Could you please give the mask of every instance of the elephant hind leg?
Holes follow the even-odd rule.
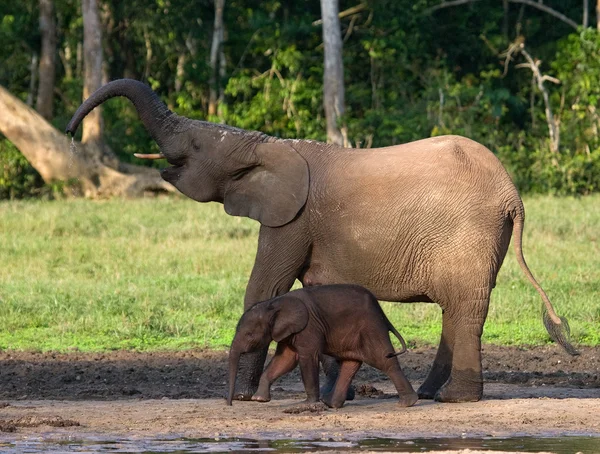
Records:
[[[338,377],[334,386],[331,392],[322,396],[321,400],[329,407],[334,408],[341,408],[345,402],[347,394],[353,378],[362,364],[362,362],[353,360],[345,360],[342,361]]]
[[[335,386],[340,372],[340,362],[336,359],[328,355],[321,354],[319,358],[326,377],[326,383],[320,388],[320,395],[324,396],[333,392]],[[355,397],[355,390],[353,384],[348,387],[345,400],[352,401]]]
[[[442,332],[439,346],[433,363],[426,379],[421,385],[418,390],[418,395],[420,399],[433,399],[439,390],[446,382],[450,376],[452,365],[454,342],[454,329],[448,314],[443,311],[442,318]]]
[[[399,405],[405,407],[409,407],[413,405],[417,402],[418,398],[417,394],[403,372],[401,368],[397,357],[386,358],[385,352],[393,351],[393,347],[388,338],[373,350],[380,354],[374,355],[369,355],[368,360],[364,361],[368,364],[384,372],[390,379],[393,383],[398,393],[399,401]]]
[[[480,400],[483,394],[483,380],[481,360],[481,337],[488,309],[490,288],[481,288],[471,293],[468,298],[466,294],[459,300],[455,301],[455,305],[451,308],[446,309],[444,316],[448,317],[447,325],[451,330],[451,336],[454,338],[450,376],[443,386],[435,393],[435,400],[443,402],[468,402]]]

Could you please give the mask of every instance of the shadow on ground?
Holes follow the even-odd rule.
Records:
[[[227,353],[223,351],[196,350],[192,351],[143,353],[126,351],[104,353],[70,353],[0,352],[0,400],[43,399],[70,400],[136,398],[151,399],[164,398],[219,398],[225,394],[227,370]],[[524,348],[488,346],[483,351],[485,381],[536,388],[551,387],[594,389],[594,398],[600,385],[600,348],[581,348],[581,356],[571,358],[557,346]],[[435,348],[415,348],[399,358],[405,372],[411,382],[421,382],[425,377],[435,355]],[[387,378],[377,370],[363,365],[354,383],[367,394],[377,392],[378,384],[387,384]],[[297,370],[274,385],[275,393],[285,390],[301,393],[302,388]],[[544,397],[543,389],[532,393],[531,397]]]

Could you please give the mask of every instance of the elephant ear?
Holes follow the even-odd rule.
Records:
[[[293,297],[284,297],[276,304],[279,306],[273,320],[272,331],[272,337],[274,341],[279,342],[284,339],[303,330],[306,326],[308,322],[308,312],[306,307],[300,299]]]
[[[225,211],[230,215],[250,217],[269,227],[279,227],[292,221],[297,214],[303,207],[307,200],[309,185],[309,174],[308,165],[302,156],[291,147],[283,143],[262,143],[257,145],[254,152],[256,163],[239,174],[228,183],[224,196],[224,203]]]

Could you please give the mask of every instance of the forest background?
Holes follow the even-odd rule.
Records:
[[[0,3],[0,258],[0,349],[83,350],[224,347],[231,341],[256,249],[258,224],[248,219],[228,217],[219,204],[199,204],[181,197],[118,198],[174,190],[161,180],[156,170],[132,155],[158,151],[128,99],[114,98],[87,116],[74,143],[62,132],[81,101],[106,81],[126,77],[145,81],[178,114],[265,132],[280,137],[334,141],[365,149],[390,145],[442,134],[461,134],[485,144],[501,159],[523,194],[528,217],[524,238],[527,260],[562,314],[570,320],[576,344],[598,345],[600,261],[598,229],[600,176],[600,147],[598,105],[600,94],[600,42],[598,4],[580,0],[465,0],[371,1],[213,0],[24,0]],[[550,342],[539,316],[540,300],[509,251],[495,290],[483,342],[524,345]],[[386,313],[412,346],[438,342],[442,314],[436,305],[383,303]]]
[[[600,96],[600,23],[595,2],[576,0],[453,0],[384,0],[363,2],[342,0],[339,5],[339,24],[343,45],[340,49],[343,66],[342,87],[346,96],[342,114],[337,120],[347,145],[365,148],[391,145],[441,134],[460,134],[481,142],[498,155],[523,193],[586,194],[600,190],[600,147],[598,103]],[[147,82],[177,114],[224,123],[285,138],[328,139],[323,98],[324,54],[321,6],[317,1],[267,0],[130,0],[27,0],[0,4],[0,85],[20,101],[31,106],[61,132],[84,97],[85,87],[94,76],[99,84],[126,76]],[[2,125],[8,114],[5,102],[0,119],[0,153],[0,198],[55,197],[63,193],[66,182],[42,172]],[[132,152],[150,153],[157,150],[129,102],[121,97],[105,105],[96,139],[103,142],[105,163],[116,157],[122,163],[142,164]],[[95,57],[98,71],[86,72],[89,48],[86,41],[98,40],[101,55]],[[85,26],[85,13],[95,7],[98,24]]]

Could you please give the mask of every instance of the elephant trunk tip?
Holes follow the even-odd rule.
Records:
[[[69,122],[69,123],[65,129],[65,134],[71,138],[73,138],[74,137],[77,130],[77,126],[79,125],[74,125],[74,124],[73,120]]]

